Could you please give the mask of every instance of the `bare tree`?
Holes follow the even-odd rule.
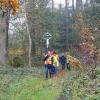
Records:
[[[52,0],[52,13],[54,10],[54,0]]]
[[[89,5],[89,0],[86,0],[84,7],[85,8],[87,8]]]
[[[66,50],[70,50],[69,49],[68,36],[68,25],[69,27],[68,22],[69,18],[68,20],[69,16],[68,6],[69,0],[65,0],[65,13],[66,25],[66,30],[65,28],[66,32],[65,35],[66,33]]]
[[[83,4],[82,0],[76,0],[76,10],[81,11],[79,10],[83,10]]]
[[[90,0],[91,5],[93,5],[94,4],[96,0]]]
[[[31,67],[32,63],[31,51],[32,49],[32,36],[31,38],[32,31],[30,27],[29,21],[30,22],[29,18],[30,14],[29,16],[29,10],[27,6],[29,6],[32,2],[32,0],[28,0],[30,1],[28,2],[25,1],[25,15],[26,25],[28,37],[29,42],[28,53],[28,66]]]
[[[9,20],[10,12],[9,14],[10,10],[7,8],[2,9],[2,8],[1,6],[0,13],[0,63],[2,64],[6,63],[7,57],[7,53],[8,39],[8,32],[9,24]]]

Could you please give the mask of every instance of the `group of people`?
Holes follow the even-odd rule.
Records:
[[[55,51],[47,51],[49,52],[45,55],[44,60],[45,68],[45,72],[46,78],[47,80],[50,75],[50,78],[56,75],[57,75],[57,74],[59,70],[59,66],[61,65],[62,66],[62,70],[65,70],[65,65],[66,67],[67,61],[65,56],[63,53],[60,57]]]

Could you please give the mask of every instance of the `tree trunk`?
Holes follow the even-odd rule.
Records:
[[[76,0],[76,10],[79,11],[83,10],[83,4],[82,0]]]
[[[94,4],[96,0],[90,0],[91,5],[93,5]]]
[[[32,58],[31,54],[32,46],[32,40],[30,31],[29,26],[27,13],[27,5],[25,0],[25,15],[26,25],[28,37],[29,42],[28,45],[28,66],[31,67],[32,65]]]
[[[52,0],[52,13],[54,10],[54,0]]]
[[[30,39],[30,51],[31,49],[30,54],[31,52],[31,55],[33,50],[36,54],[37,45],[36,40],[37,35],[38,35],[36,31],[36,24],[37,18],[35,10],[36,11],[35,7],[36,9],[36,1],[34,0],[28,0],[27,3],[26,9],[27,17],[26,15],[27,19],[27,22],[30,36],[31,41]],[[34,63],[34,62],[31,58],[31,64]]]
[[[85,3],[84,8],[88,8],[89,6],[89,0],[86,0]]]
[[[30,68],[32,64],[32,61],[31,53],[32,45],[32,41],[30,33],[28,33],[29,39],[29,56],[28,54],[29,58],[29,64],[28,64]],[[27,28],[27,30],[28,30],[28,29]]]
[[[72,12],[74,13],[75,6],[74,5],[75,1],[73,0],[72,1],[72,9],[73,11]]]
[[[7,59],[7,51],[8,37],[8,31],[9,21],[8,23],[9,19],[8,9],[4,12],[0,10],[1,14],[0,12],[0,64],[5,64]]]
[[[66,40],[66,50],[69,51],[69,44],[68,37],[68,33],[69,27],[68,29],[69,24],[68,26],[69,19],[69,15],[68,6],[68,0],[65,0],[65,20],[66,18],[65,22],[66,20],[65,25],[66,26],[65,29],[66,33],[65,31],[66,36],[65,34]]]

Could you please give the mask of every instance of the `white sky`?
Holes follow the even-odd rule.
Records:
[[[55,5],[57,6],[57,4],[61,4],[60,3],[64,5],[65,5],[65,0],[54,0]],[[73,5],[72,4],[72,0],[69,0],[69,6]],[[75,1],[76,1],[77,0],[75,0]]]
[[[65,2],[65,0],[55,0],[53,1],[57,4],[61,3],[64,4]]]
[[[65,4],[65,0],[54,0],[55,4],[61,4],[59,3]],[[72,0],[68,0],[70,1],[70,5]],[[86,0],[83,0],[84,3]],[[76,0],[75,1],[76,3]]]

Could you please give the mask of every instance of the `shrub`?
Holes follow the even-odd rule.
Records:
[[[8,65],[15,67],[15,68],[22,67],[24,66],[24,62],[22,58],[20,57],[14,57],[11,61],[11,58],[8,62]]]

